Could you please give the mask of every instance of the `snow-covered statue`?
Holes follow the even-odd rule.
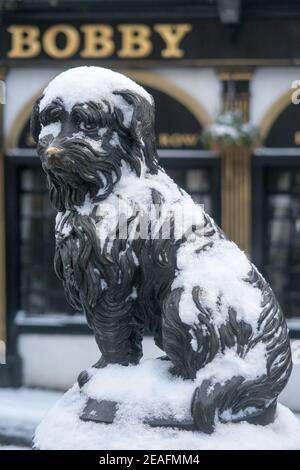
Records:
[[[123,378],[122,384],[113,386],[115,395],[128,387],[127,380],[139,367],[150,368],[139,364],[142,354],[142,343],[144,328],[152,332],[156,345],[166,353],[163,358],[152,360],[164,379],[188,391],[176,394],[176,400],[185,400],[192,425],[191,429],[212,433],[217,423],[246,421],[257,424],[269,424],[276,416],[277,397],[286,384],[292,369],[290,347],[286,323],[280,307],[269,285],[241,250],[229,240],[211,218],[161,169],[157,158],[154,129],[154,99],[140,86],[121,74],[99,67],[79,67],[60,74],[47,87],[35,105],[32,116],[32,131],[48,182],[51,202],[57,210],[55,269],[63,284],[68,301],[75,309],[83,311],[102,355],[93,367],[81,373],[78,379],[80,393],[84,392],[100,371],[111,371],[112,383],[119,371]],[[177,425],[175,413],[168,412],[168,422],[156,420],[156,425]],[[146,387],[145,375],[139,384],[135,377],[133,394]],[[103,375],[98,387],[99,392],[107,387],[108,376]],[[170,392],[165,399],[165,410],[174,398]],[[156,398],[149,382],[152,404]],[[147,405],[147,392],[141,399]],[[114,403],[121,403],[117,396],[113,396]]]

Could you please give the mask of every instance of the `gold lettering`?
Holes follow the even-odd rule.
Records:
[[[294,135],[294,141],[296,145],[300,145],[300,131],[296,131]]]
[[[166,48],[161,51],[162,57],[167,58],[180,58],[184,56],[185,51],[179,48],[179,46],[186,34],[192,30],[192,24],[158,24],[154,25],[154,29],[162,38],[166,44]]]
[[[81,26],[81,30],[85,36],[85,46],[80,55],[81,57],[86,58],[100,58],[107,57],[113,54],[115,47],[114,43],[112,39],[113,35],[113,29],[111,26],[102,24],[92,25],[85,24]]]
[[[197,134],[183,134],[182,136],[182,140],[183,146],[188,147],[194,147],[198,144],[199,140],[199,134],[195,133]]]
[[[196,147],[199,142],[199,134],[197,133],[175,133],[171,134],[167,133],[163,133],[159,134],[159,146],[162,147],[170,147],[174,148],[187,147]]]
[[[160,133],[162,134],[159,134],[159,146],[162,147],[168,147],[168,135],[164,133]]]
[[[76,53],[79,48],[80,44],[80,36],[76,28],[72,26],[65,24],[59,24],[49,28],[45,33],[43,37],[43,47],[46,53],[51,57],[59,59],[63,59],[71,57]],[[58,48],[57,43],[57,38],[58,34],[64,34],[66,43],[64,48]]]
[[[6,30],[12,35],[11,42],[11,48],[7,54],[9,58],[33,58],[40,54],[42,47],[47,55],[56,59],[66,59],[76,55],[80,48],[80,33],[74,26],[67,24],[56,24],[47,29],[40,41],[40,30],[38,26],[26,25],[12,25]],[[146,58],[152,53],[153,47],[151,36],[152,31],[150,27],[144,24],[119,24],[116,29],[121,33],[121,47],[117,54],[121,58]],[[83,24],[80,29],[84,37],[84,44],[80,56],[84,58],[103,58],[111,56],[115,50],[115,45],[113,37],[114,33],[113,27],[107,24]],[[192,29],[192,24],[155,24],[153,29],[161,38],[166,46],[160,51],[163,58],[182,58],[185,52],[180,46],[184,38]],[[63,45],[58,44],[58,36],[63,36]]]
[[[8,26],[7,31],[12,34],[12,42],[11,48],[6,55],[10,58],[32,58],[38,56],[41,50],[41,45],[39,39],[40,32],[38,26],[18,25],[13,25],[9,27]]]
[[[130,25],[122,25],[118,26],[118,30],[122,33],[122,46],[121,50],[116,54],[121,58],[137,58],[146,57],[150,55],[153,47],[150,38],[151,33],[151,29],[147,26],[142,24],[134,24]]]

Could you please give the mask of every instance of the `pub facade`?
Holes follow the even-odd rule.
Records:
[[[83,64],[105,66],[124,73],[146,88],[153,95],[156,105],[156,130],[158,151],[162,167],[195,199],[250,256],[273,287],[288,320],[293,348],[297,349],[300,329],[300,9],[296,3],[287,9],[284,2],[227,2],[217,1],[181,2],[164,0],[158,4],[145,1],[109,2],[61,2],[54,8],[45,1],[34,7],[30,2],[18,2],[12,10],[2,10],[0,79],[5,86],[5,104],[1,105],[1,135],[0,202],[1,206],[0,259],[0,284],[1,316],[6,326],[0,334],[7,344],[6,365],[0,368],[0,383],[4,385],[22,385],[64,388],[74,381],[76,374],[95,359],[97,353],[83,316],[74,313],[65,300],[62,288],[53,271],[55,210],[49,204],[45,180],[30,132],[30,115],[33,103],[50,80],[63,70]],[[214,122],[219,114],[227,110],[240,112],[245,122],[250,121],[258,130],[260,141],[255,149],[229,148],[225,151],[217,148],[206,149],[201,138],[201,131]],[[285,398],[293,408],[297,408],[296,389],[300,379],[300,367],[295,364],[293,376]],[[259,4],[269,4],[265,12]]]

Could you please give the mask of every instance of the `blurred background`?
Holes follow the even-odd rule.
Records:
[[[300,2],[285,0],[85,0],[1,0],[0,5],[1,51],[0,78],[6,89],[6,103],[0,105],[1,162],[0,171],[0,340],[6,340],[6,366],[0,366],[0,383],[5,401],[11,388],[23,386],[27,407],[41,395],[27,395],[31,389],[65,390],[75,382],[78,373],[98,359],[97,348],[83,317],[74,313],[65,300],[62,288],[53,271],[55,210],[49,204],[45,180],[30,132],[29,121],[33,103],[50,80],[64,69],[84,64],[99,65],[123,72],[145,87],[155,98],[157,145],[162,167],[195,199],[248,254],[271,284],[287,318],[295,358],[300,347],[300,107],[300,10]],[[281,401],[300,412],[300,367],[295,359],[293,375]],[[151,338],[145,339],[145,356],[158,355]]]

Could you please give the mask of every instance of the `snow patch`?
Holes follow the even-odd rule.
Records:
[[[121,74],[105,68],[92,66],[83,66],[70,69],[56,76],[49,84],[44,91],[44,95],[39,106],[40,112],[49,104],[58,97],[62,99],[66,110],[70,112],[73,106],[77,103],[87,103],[90,101],[102,103],[106,100],[114,106],[118,106],[122,111],[124,118],[124,125],[129,126],[131,120],[132,112],[131,106],[119,95],[114,94],[113,92],[129,90],[139,95],[152,104],[152,97],[146,90],[129,78]]]
[[[300,449],[300,425],[297,419],[288,409],[279,404],[275,422],[267,426],[260,426],[247,423],[217,423],[215,432],[211,435],[168,428],[152,428],[143,422],[145,416],[167,416],[171,412],[177,419],[181,419],[189,414],[191,396],[197,383],[170,376],[167,370],[169,366],[168,361],[151,360],[144,362],[138,366],[123,367],[119,365],[111,365],[98,371],[90,370],[93,375],[81,393],[77,384],[64,395],[49,412],[37,428],[34,440],[36,447],[40,449],[119,449],[246,449]],[[88,398],[115,400],[120,402],[113,425],[81,421],[79,417],[86,404]],[[225,416],[229,417],[230,409]]]
[[[161,168],[155,176],[148,172],[142,165],[142,173],[140,177],[124,163],[122,169],[122,178],[116,184],[111,194],[97,207],[97,215],[100,221],[96,227],[99,240],[105,241],[108,238],[114,238],[120,218],[120,214],[125,214],[127,219],[137,214],[137,210],[146,217],[151,228],[151,234],[147,232],[145,236],[154,238],[158,236],[160,228],[165,224],[169,224],[171,213],[174,217],[175,221],[175,238],[180,239],[184,233],[188,233],[192,225],[199,227],[197,241],[203,228],[204,220],[203,210],[201,206],[195,204],[191,197],[177,186],[174,182]],[[136,223],[133,221],[130,226],[129,238],[135,237],[135,231],[139,221],[136,217]],[[161,206],[158,201],[156,206],[152,199],[152,195],[156,190],[161,196],[163,203]],[[157,217],[157,210],[161,212]],[[167,239],[168,233],[165,234]],[[187,238],[191,242],[191,238]]]
[[[24,388],[14,389],[0,389],[0,434],[4,436],[13,436],[30,442],[33,436],[36,427],[49,409],[60,398],[62,394],[57,392]]]
[[[39,135],[39,139],[40,139],[47,135],[51,135],[55,138],[56,137],[60,134],[61,130],[61,123],[58,121],[49,124],[45,126],[41,125],[41,130]]]
[[[80,206],[76,206],[76,209],[79,214],[83,216],[87,216],[91,214],[95,206],[95,204],[91,201],[90,196],[89,194],[86,194],[84,203]]]
[[[211,312],[212,322],[216,327],[226,323],[228,316],[228,308],[232,308],[236,311],[238,321],[243,320],[252,326],[253,331],[257,331],[257,322],[261,313],[262,295],[260,290],[244,280],[253,267],[245,254],[231,241],[221,239],[214,242],[213,248],[196,253],[194,244],[186,243],[179,248],[177,255],[178,274],[172,285],[172,289],[179,288],[184,289],[180,302],[180,316],[182,321],[189,325],[196,324],[199,312],[192,298],[193,287],[199,286],[201,290],[201,304]]]
[[[249,351],[244,358],[239,357],[234,349],[227,348],[223,353],[218,353],[215,359],[197,372],[196,383],[200,384],[203,380],[212,378],[214,383],[218,382],[222,384],[236,376],[242,376],[246,379],[254,379],[266,374],[266,348],[263,343],[259,343]]]

